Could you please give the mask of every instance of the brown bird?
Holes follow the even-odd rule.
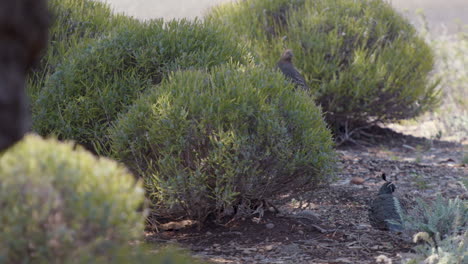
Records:
[[[292,63],[292,61],[293,55],[292,50],[288,49],[286,50],[285,50],[277,64],[277,66],[282,72],[285,76],[288,79],[293,82],[296,86],[300,86],[304,89],[309,89],[309,88],[306,83],[304,78],[302,76],[297,70]]]

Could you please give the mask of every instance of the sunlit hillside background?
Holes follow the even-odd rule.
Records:
[[[416,120],[410,120],[389,126],[395,130],[429,138],[439,138],[464,142],[468,142],[468,21],[468,2],[464,0],[394,0],[390,2],[417,27],[434,49],[437,56],[437,70],[434,74],[435,78],[442,77],[441,87],[444,94],[444,100],[441,106],[436,112],[424,115]],[[190,18],[201,17],[209,8],[218,4],[233,0],[103,0],[111,5],[115,12],[124,13],[142,20],[162,17],[167,20],[174,18]]]
[[[166,19],[175,18],[193,18],[197,16],[201,16],[207,9],[218,4],[234,0],[101,0],[110,4],[118,12],[123,12],[129,15],[142,19],[149,19],[162,17]],[[391,0],[390,2],[399,10],[403,12],[408,11],[408,14],[412,21],[417,21],[415,18],[415,11],[419,9],[423,9],[429,21],[430,25],[435,30],[444,30],[445,27],[451,33],[459,31],[456,20],[458,19],[463,24],[468,24],[468,3],[464,0],[449,0],[445,1],[439,0]]]

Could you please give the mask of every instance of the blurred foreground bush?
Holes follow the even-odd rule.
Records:
[[[121,115],[110,133],[113,155],[143,177],[150,196],[154,202],[159,216],[168,217],[186,216],[203,222],[209,215],[218,220],[226,216],[249,214],[258,202],[299,187],[313,187],[317,184],[329,180],[334,158],[330,133],[323,120],[321,111],[314,103],[313,99],[304,91],[295,92],[293,86],[287,82],[281,74],[256,67],[223,66],[210,71],[189,71],[177,72],[161,84],[148,91],[131,107],[128,113]]]
[[[143,229],[144,214],[136,211],[142,206],[144,195],[142,188],[134,182],[134,178],[126,169],[115,162],[104,158],[97,158],[85,150],[70,143],[60,143],[53,139],[45,140],[30,134],[20,143],[0,155],[0,263],[63,263],[83,249],[89,250],[90,253],[109,243],[124,244],[140,236]]]
[[[259,61],[271,67],[275,65],[285,47],[291,48],[295,53],[295,61],[297,68],[301,70],[308,84],[316,95],[318,104],[322,106],[330,126],[341,136],[341,140],[347,140],[356,130],[371,124],[388,122],[415,117],[437,105],[438,101],[437,82],[430,81],[429,74],[433,68],[433,54],[427,44],[419,37],[412,25],[390,7],[389,3],[379,0],[361,0],[355,1],[337,0],[247,0],[222,5],[213,9],[208,15],[208,19],[224,25],[237,32],[238,42],[247,42]]]
[[[191,22],[184,20],[164,23],[161,19],[149,22],[122,28],[108,37],[101,39],[74,51],[66,58],[46,83],[33,107],[33,125],[35,130],[42,135],[54,134],[63,139],[74,139],[88,147],[102,153],[107,147],[107,140],[105,133],[110,123],[116,119],[118,113],[125,110],[140,93],[152,85],[159,83],[170,71],[192,68],[207,68],[231,61],[238,62],[245,60],[245,52],[232,40],[233,36],[218,25],[197,21]]]
[[[171,246],[160,248],[155,251],[154,249],[144,245],[134,246],[118,246],[111,243],[104,244],[98,249],[94,249],[93,251],[83,250],[73,258],[71,258],[64,264],[87,264],[91,263],[96,264],[156,264],[196,264],[207,263],[190,256],[188,252]]]

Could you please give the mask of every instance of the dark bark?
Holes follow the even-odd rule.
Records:
[[[4,150],[20,139],[28,129],[30,124],[29,109],[25,92],[25,85],[26,75],[29,70],[39,58],[41,53],[46,47],[48,36],[48,28],[50,17],[47,8],[47,0],[0,0],[0,151]]]

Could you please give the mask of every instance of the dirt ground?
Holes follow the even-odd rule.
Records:
[[[411,255],[411,234],[405,233],[398,234],[373,229],[369,223],[367,214],[369,202],[376,194],[383,181],[379,177],[384,171],[397,188],[396,194],[412,202],[417,197],[432,199],[438,194],[452,198],[458,195],[468,200],[468,192],[461,181],[467,181],[468,167],[462,164],[464,146],[456,143],[431,140],[399,134],[388,129],[374,128],[372,132],[375,136],[367,141],[373,146],[343,146],[338,149],[340,157],[338,178],[330,185],[321,187],[312,191],[304,190],[279,197],[270,202],[279,209],[279,213],[274,212],[273,208],[266,208],[250,218],[229,223],[224,226],[206,226],[199,230],[194,226],[181,229],[175,228],[147,233],[147,241],[151,243],[174,243],[191,250],[193,254],[212,263],[386,263],[401,263],[402,259]],[[358,176],[363,183],[359,183]]]

